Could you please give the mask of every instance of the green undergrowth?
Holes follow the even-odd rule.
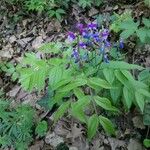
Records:
[[[0,101],[0,148],[4,149],[5,148],[13,148],[17,150],[27,150],[32,141],[33,141],[34,135],[43,136],[47,133],[45,133],[47,130],[47,123],[45,122],[41,122],[37,121],[36,111],[30,106],[28,105],[22,104],[15,107],[12,106],[10,102],[1,98]],[[34,131],[35,129],[33,128],[36,128],[36,132]]]
[[[79,66],[71,60],[67,58],[71,55],[70,47],[63,50],[61,49],[62,45],[61,43],[53,43],[44,44],[39,50],[44,53],[47,54],[51,53],[56,55],[57,57],[52,58],[48,59],[44,58],[37,58],[34,53],[27,53],[18,68],[19,75],[19,81],[24,89],[30,91],[36,90],[40,91],[44,89],[45,85],[45,81],[47,80],[49,84],[48,97],[45,102],[40,104],[44,104],[46,101],[46,105],[50,109],[55,105],[59,106],[58,110],[55,113],[55,122],[62,117],[66,113],[76,118],[87,125],[88,130],[87,133],[89,139],[92,139],[100,125],[109,135],[115,135],[115,129],[110,117],[109,119],[109,113],[112,116],[120,114],[123,110],[127,112],[131,110],[131,106],[135,106],[141,114],[144,114],[144,110],[145,106],[149,102],[150,94],[150,90],[149,83],[146,81],[148,76],[150,75],[143,67],[133,64],[129,64],[123,61],[111,61],[108,63],[102,62],[101,56],[97,56],[93,59],[94,52],[90,54],[89,58],[91,58],[89,63],[78,64]],[[131,70],[137,70],[142,73],[140,73],[138,79],[132,75]],[[91,115],[87,115],[85,110],[90,109]]]

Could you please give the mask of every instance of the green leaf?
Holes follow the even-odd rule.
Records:
[[[141,70],[145,68],[142,67],[134,64],[130,64],[123,61],[111,61],[108,63],[102,63],[101,68],[104,69],[105,68],[118,69],[122,70],[123,69],[127,70],[136,69]]]
[[[143,88],[148,88],[148,86],[142,82],[138,81],[135,80],[129,71],[125,70],[121,70],[121,72],[128,80],[136,89],[136,87]]]
[[[62,9],[57,9],[56,11],[58,12],[56,13],[65,14],[65,11]]]
[[[62,92],[67,92],[72,90],[78,87],[85,85],[87,83],[86,79],[81,79],[79,78],[75,80],[66,85],[59,90]]]
[[[120,70],[121,72],[128,80],[133,81],[134,79],[130,72],[127,70]]]
[[[91,116],[88,120],[88,138],[91,140],[94,136],[95,135],[98,128],[99,122],[99,117],[95,114]]]
[[[138,92],[144,96],[145,96],[150,98],[150,92],[144,89],[137,89],[137,93]]]
[[[71,108],[71,112],[73,116],[80,120],[80,121],[85,123],[86,121],[86,117],[84,113],[85,108],[90,104],[90,96],[83,96],[85,97],[80,97],[77,102],[72,103]]]
[[[56,103],[53,99],[54,94],[54,90],[53,92],[50,88],[48,91],[48,94],[43,97],[39,100],[38,99],[37,104],[39,104],[39,105],[47,110],[51,110]]]
[[[43,52],[46,53],[52,53],[57,54],[61,52],[62,44],[59,42],[49,42],[51,43],[46,43],[41,46],[38,50]]]
[[[101,87],[105,89],[112,89],[113,88],[107,81],[100,78],[92,77],[94,78],[89,78],[88,83],[91,84],[92,84],[96,86]]]
[[[48,127],[48,126],[47,122],[43,120],[44,121],[39,122],[35,130],[36,133],[40,136],[44,136],[46,134]]]
[[[79,99],[83,98],[85,96],[84,92],[79,88],[77,88],[73,90],[76,97]]]
[[[143,22],[146,27],[149,28],[150,28],[150,19],[143,18]],[[150,5],[150,2],[149,3]]]
[[[120,100],[120,98],[122,95],[122,84],[119,82],[115,81],[114,84],[118,87],[115,89],[110,89],[110,93],[113,103],[113,104],[117,104]]]
[[[111,105],[110,99],[109,101],[107,98],[96,96],[95,96],[93,97],[97,105],[98,105],[104,109],[106,110],[113,111],[118,111],[118,109]]]
[[[54,114],[54,121],[56,124],[56,121],[60,119],[64,114],[70,106],[70,101],[66,101],[68,102],[64,102],[58,109]]]
[[[62,18],[59,12],[56,11],[55,15],[58,20],[61,21]]]
[[[144,43],[146,39],[147,35],[147,30],[145,28],[141,28],[136,31],[137,35],[142,43]]]
[[[147,103],[145,105],[144,112],[143,121],[144,125],[150,126],[150,103],[145,102]]]
[[[125,86],[130,90],[133,90],[133,87],[130,81],[128,81],[128,79],[123,75],[121,71],[117,70],[115,70],[115,75],[118,80]]]
[[[107,81],[111,84],[112,84],[115,78],[113,69],[105,68],[103,69],[103,73]]]
[[[49,65],[48,65],[46,60],[41,60],[43,59],[36,58],[35,54],[31,53],[32,54],[27,53],[26,56],[26,58],[25,56],[19,65],[18,63],[17,70],[18,74],[19,72],[20,77],[19,81],[24,89],[27,90],[32,91],[34,88],[39,91],[43,89],[45,86],[45,81],[47,77],[49,68]]]
[[[150,79],[150,71],[147,69],[143,70],[143,71],[139,73],[138,78],[138,80],[143,81],[148,80],[146,79]]]
[[[138,27],[139,26],[139,22],[135,23],[132,18],[131,18],[127,20],[122,22],[120,25],[120,28],[123,29],[129,30],[136,31],[136,30]]]
[[[131,108],[132,102],[134,98],[134,96],[131,90],[130,92],[127,87],[124,86],[123,91],[124,98],[124,102],[126,106],[128,109],[129,110]]]
[[[130,29],[128,30],[124,30],[120,35],[121,38],[123,39],[127,39],[128,38],[135,33],[135,30]]]
[[[92,3],[92,1],[90,0],[79,0],[78,5],[79,3],[79,7],[80,5],[83,9],[87,7],[91,7]]]
[[[135,99],[139,108],[140,108],[140,109],[143,114],[145,104],[145,100],[143,95],[138,92],[135,92]]]
[[[54,87],[52,86],[54,86],[59,82],[61,81],[63,74],[63,70],[62,66],[55,66],[57,67],[52,67],[54,68],[50,69],[49,76],[49,83],[52,88]]]
[[[113,125],[111,121],[107,118],[100,115],[99,117],[99,121],[105,131],[106,132],[111,135],[115,135],[115,130]]]
[[[144,139],[143,144],[146,148],[150,148],[150,139]]]
[[[72,115],[73,116],[77,119],[84,123],[86,123],[86,117],[83,110],[82,109],[82,108],[75,107],[75,105],[72,105],[71,113]]]

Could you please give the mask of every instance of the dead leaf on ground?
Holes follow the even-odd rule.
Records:
[[[51,133],[48,132],[45,138],[46,145],[47,144],[49,144],[55,148],[61,143],[64,143],[64,139],[61,137],[55,134],[55,132]]]
[[[13,89],[7,93],[7,97],[8,96],[12,98],[16,97],[16,96],[20,90],[22,88],[20,86],[16,85],[17,86],[13,87]]]
[[[65,124],[67,123],[62,119],[60,120],[59,120],[55,126],[54,131],[57,135],[61,136],[66,137],[70,131],[69,132],[69,128],[68,130]]]
[[[144,127],[142,116],[135,116],[132,120],[135,128],[144,129],[145,129],[145,125]]]
[[[126,147],[126,145],[125,141],[119,140],[115,138],[108,138],[109,143],[111,147],[111,150],[116,150],[117,148],[121,148],[122,146],[122,148]],[[133,149],[132,148],[132,150],[133,150]]]
[[[141,144],[140,142],[139,142],[135,139],[130,139],[130,141],[127,148],[129,149],[127,150],[144,150],[144,149]]]
[[[43,36],[40,36],[36,37],[36,38],[32,43],[32,47],[33,49],[37,49],[41,46],[44,41],[42,37]]]
[[[93,7],[89,10],[89,12],[88,13],[90,17],[94,16],[94,15],[98,14],[99,11]]]
[[[83,128],[81,126],[79,127],[78,128],[76,122],[71,128],[71,130],[67,136],[66,138],[72,138],[74,142],[75,138],[80,137],[83,133]]]
[[[3,58],[8,58],[6,59],[12,58],[14,51],[11,44],[7,44],[7,45],[3,47],[3,48],[0,52],[0,57]]]
[[[42,139],[41,141],[37,141],[33,144],[35,145],[33,145],[28,149],[31,150],[39,150],[43,149],[44,143],[44,141]]]
[[[16,42],[23,48],[33,39],[30,37],[26,37],[28,38],[18,39]]]

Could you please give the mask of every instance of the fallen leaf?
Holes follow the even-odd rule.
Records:
[[[126,147],[126,145],[125,141],[119,140],[115,138],[108,138],[109,143],[111,147],[111,150],[116,150],[117,148],[121,148],[122,146],[122,148]],[[133,148],[132,150],[134,150]]]
[[[36,38],[32,43],[32,48],[34,49],[38,49],[42,44],[44,40],[43,40],[42,36],[40,36],[36,37]]]
[[[9,41],[11,44],[15,42],[16,40],[16,36],[12,35],[9,39]]]
[[[26,37],[28,38],[18,39],[16,42],[23,48],[33,39],[30,37]]]
[[[128,150],[144,150],[141,144],[142,143],[140,143],[135,139],[130,139],[127,149],[128,147]]]
[[[98,14],[99,11],[93,7],[89,10],[89,12],[88,13],[90,17],[94,16],[94,15]]]
[[[41,141],[37,141],[33,144],[35,145],[33,145],[28,149],[31,150],[39,150],[43,149],[44,143],[44,141],[42,139]]]
[[[65,143],[64,142],[63,138],[57,135],[53,132],[54,133],[50,133],[48,132],[45,138],[46,145],[47,144],[49,144],[55,148],[61,143]]]
[[[7,93],[7,96],[12,97],[16,97],[16,96],[20,90],[21,88],[22,87],[15,85],[17,86],[13,87],[13,89]]]
[[[71,133],[70,131],[66,138],[73,138],[71,139],[75,140],[75,138],[79,137],[83,134],[83,130],[82,132],[83,128],[81,127],[77,127],[77,124],[74,124],[71,129]]]
[[[145,129],[145,127],[143,123],[143,120],[141,116],[135,116],[132,120],[135,128],[144,129]]]

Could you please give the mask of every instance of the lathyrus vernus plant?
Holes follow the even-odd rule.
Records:
[[[77,33],[69,32],[67,40],[63,43],[53,42],[45,44],[39,49],[41,52],[45,53],[45,57],[41,58],[37,58],[35,54],[29,53],[25,56],[18,68],[20,75],[19,81],[24,89],[31,91],[35,89],[39,91],[45,87],[45,80],[49,79],[49,100],[48,105],[51,106],[57,104],[59,107],[55,114],[54,123],[65,114],[71,115],[87,125],[88,130],[87,133],[89,140],[94,136],[100,125],[109,134],[114,135],[115,133],[114,127],[110,119],[107,118],[107,114],[118,114],[119,110],[114,105],[118,106],[123,104],[126,111],[130,110],[131,106],[134,104],[142,113],[147,99],[150,95],[148,86],[141,81],[135,79],[130,72],[130,70],[135,69],[141,70],[144,68],[137,65],[131,64],[121,61],[111,61],[109,57],[109,52],[112,47],[122,48],[124,47],[122,39],[116,43],[112,43],[108,40],[110,35],[109,30],[99,27],[94,23],[87,24],[89,25],[77,24]],[[88,108],[90,111],[90,115],[85,112]]]
[[[121,31],[120,37],[124,39],[124,40],[127,39],[132,36],[132,37],[136,37],[138,40],[139,43],[139,39],[141,43],[149,43],[150,39],[150,19],[146,18],[143,18],[140,24],[140,21],[135,22],[131,15],[131,12],[126,12],[128,13],[124,13],[121,15],[115,14],[115,19],[111,25],[110,24],[110,29],[114,31],[115,32],[119,32]]]
[[[34,110],[29,106],[25,105],[21,105],[16,108],[17,109],[11,108],[11,107],[9,102],[5,100],[0,100],[0,148],[13,148],[17,150],[24,150],[28,149],[28,145],[31,143],[32,139],[32,130],[33,124]]]

